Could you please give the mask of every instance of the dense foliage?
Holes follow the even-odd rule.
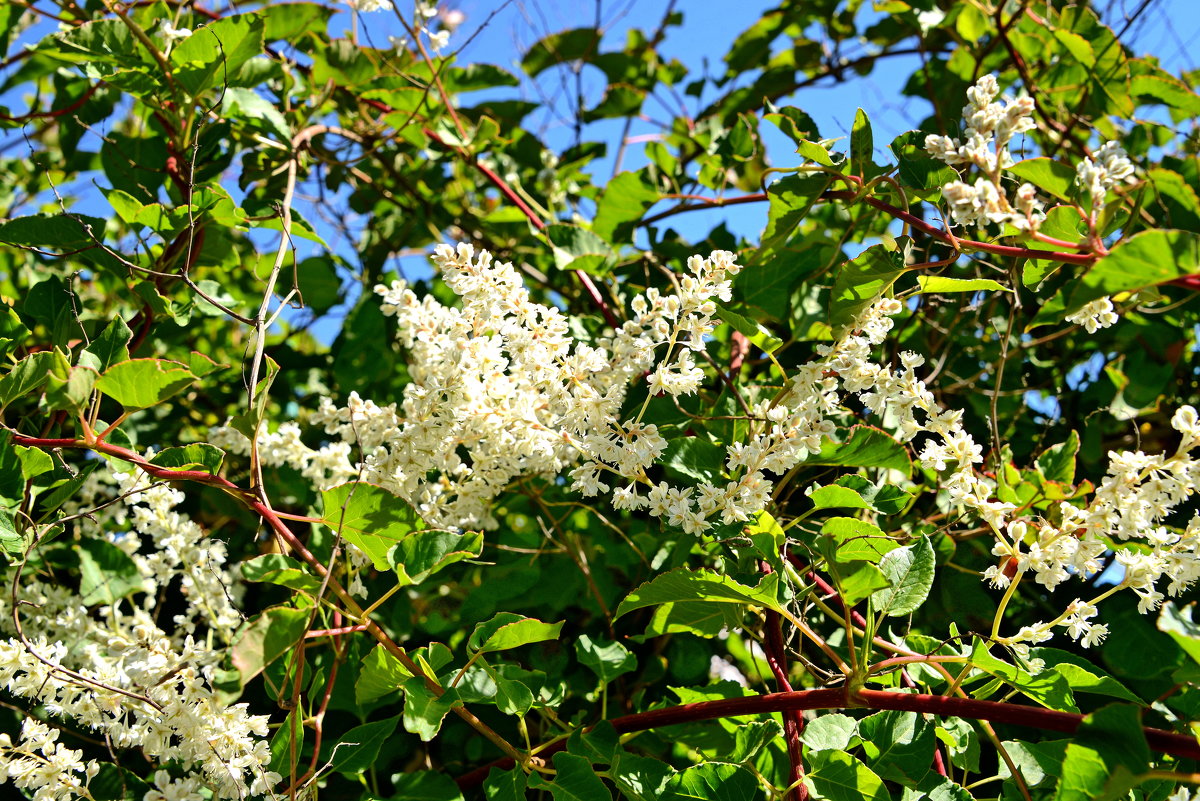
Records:
[[[0,6],[0,199],[0,542],[6,591],[0,594],[0,775],[29,798],[168,801],[260,797],[345,799],[832,799],[1185,799],[1200,776],[1200,622],[1192,622],[1191,586],[1200,573],[1200,418],[1195,353],[1200,312],[1200,177],[1193,81],[1134,51],[1089,3],[1036,0],[784,0],[698,73],[659,53],[690,9],[669,2],[659,25],[615,44],[594,26],[554,33],[523,53],[519,74],[454,56],[477,21],[423,2],[243,3],[218,13],[203,3],[23,0]],[[932,104],[919,129],[882,142],[862,110],[832,139],[804,112],[804,89],[915,64],[903,93]],[[714,208],[760,213],[761,236],[737,237]],[[570,146],[551,148],[539,133],[547,111],[568,118]],[[584,102],[583,74],[605,76],[603,97]],[[525,99],[551,76],[563,90],[539,104]],[[434,269],[397,274],[419,252]],[[407,34],[379,42],[383,16]]]

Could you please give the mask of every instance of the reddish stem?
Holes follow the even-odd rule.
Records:
[[[851,696],[844,687],[779,693],[687,704],[619,717],[609,721],[619,735],[697,721],[798,710],[821,709],[847,709],[896,710],[988,721],[1069,734],[1075,733],[1084,719],[1083,715],[1011,703],[922,694],[914,694],[864,689]],[[1143,726],[1143,732],[1150,748],[1158,752],[1189,759],[1200,759],[1200,744],[1191,736]],[[466,789],[480,785],[493,768],[510,769],[515,765],[511,759],[501,759],[466,773],[456,780],[461,789]],[[537,754],[542,758],[567,748],[565,738],[544,746]]]
[[[789,797],[795,801],[807,801],[809,795],[807,786],[803,782],[804,774],[801,738],[805,721],[800,710],[788,710],[783,712],[784,734],[790,764],[789,779],[790,792]],[[782,631],[781,617],[777,612],[769,611],[766,615],[765,627],[766,659],[781,692],[791,692],[792,688],[788,679],[787,656]]]

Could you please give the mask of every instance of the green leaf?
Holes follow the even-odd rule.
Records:
[[[307,571],[306,567],[299,561],[283,554],[271,553],[258,556],[243,562],[240,567],[243,578],[248,581],[270,583],[296,590],[315,596],[321,585],[321,580]]]
[[[1065,312],[1069,313],[1098,298],[1124,292],[1131,292],[1186,276],[1200,271],[1200,234],[1175,230],[1150,230],[1140,232],[1120,242],[1105,256],[1098,260],[1080,282],[1076,282]]]
[[[1047,780],[1056,780],[1061,774],[1062,763],[1065,756],[1066,740],[1032,743],[1017,741],[1004,741],[1003,745],[1030,788],[1041,786]],[[1004,761],[998,767],[1002,778],[1009,779],[1012,775]]]
[[[191,385],[197,378],[186,366],[174,361],[143,358],[119,362],[108,368],[96,382],[96,388],[128,409],[145,409],[160,403]]]
[[[49,51],[55,56],[67,61],[132,67],[143,63],[139,46],[134,40],[128,26],[119,19],[100,19],[90,21],[53,36],[58,52]]]
[[[812,490],[808,495],[809,499],[814,505],[814,509],[839,508],[846,508],[869,509],[871,505],[852,489],[835,485],[827,485]]]
[[[589,59],[597,54],[601,39],[601,32],[594,28],[578,28],[549,35],[533,45],[524,55],[521,64],[528,75],[535,76],[552,66],[569,62]]]
[[[484,791],[487,801],[526,801],[527,797],[526,791],[527,781],[525,772],[519,768],[506,771],[502,771],[498,768],[492,768],[483,786]]]
[[[1008,169],[1013,175],[1032,184],[1046,193],[1061,200],[1070,202],[1072,188],[1075,184],[1076,170],[1070,165],[1044,157],[1038,157],[1020,161]]]
[[[23,323],[15,310],[6,306],[0,309],[0,357],[6,357],[24,343],[31,332]]]
[[[882,591],[875,596],[875,609],[888,616],[902,616],[912,613],[925,602],[933,583],[935,571],[935,554],[927,536],[923,535],[916,543],[889,552],[879,561],[879,567],[892,585],[889,589]]]
[[[0,548],[9,558],[9,562],[23,558],[33,541],[33,532],[26,528],[24,532],[18,530],[12,513],[5,509],[0,508]]]
[[[615,613],[614,620],[636,609],[673,602],[688,601],[716,604],[736,604],[753,605],[779,611],[778,590],[778,575],[773,573],[763,578],[756,588],[745,586],[724,575],[708,570],[691,571],[680,568],[663,573],[633,590],[620,603]]]
[[[1069,743],[1066,747],[1065,756],[1061,766],[1061,774],[1054,801],[1094,801],[1102,796],[1104,787],[1109,777],[1109,769],[1102,757],[1094,749],[1074,743]]]
[[[33,448],[16,445],[12,447],[19,460],[21,474],[25,481],[30,481],[38,476],[54,470],[55,466],[54,461],[50,454],[38,448]]]
[[[921,294],[955,293],[964,292],[995,291],[1013,291],[998,282],[991,279],[959,279],[940,276],[919,276],[917,279]]]
[[[834,485],[852,490],[872,508],[881,513],[887,515],[897,514],[905,508],[913,497],[910,493],[904,491],[893,485],[885,484],[877,486],[861,476],[852,474],[840,477],[835,481]]]
[[[591,231],[575,225],[561,224],[552,224],[545,227],[543,231],[552,247],[556,266],[560,269],[582,270],[595,275],[602,276],[608,273],[615,261],[616,255],[606,241]]]
[[[47,378],[46,401],[49,408],[77,413],[81,412],[92,400],[95,384],[99,377],[96,371],[88,367],[71,367],[65,378],[54,372]]]
[[[1182,650],[1198,664],[1200,664],[1200,624],[1193,622],[1195,602],[1182,607],[1177,607],[1174,601],[1169,601],[1162,605],[1161,611],[1157,621],[1158,630],[1168,634]]]
[[[873,176],[874,169],[873,158],[874,143],[871,125],[867,116],[863,109],[859,108],[856,113],[851,133],[850,151],[851,171],[865,180]]]
[[[1068,484],[1073,484],[1076,466],[1075,460],[1080,446],[1080,439],[1078,433],[1072,429],[1066,441],[1047,448],[1042,454],[1037,457],[1036,463],[1044,478],[1053,481],[1058,481]]]
[[[293,649],[306,632],[311,612],[283,605],[267,609],[250,621],[237,638],[232,648],[232,664],[239,670],[242,682],[246,683],[278,658]]]
[[[890,796],[881,778],[854,756],[840,750],[820,750],[812,753],[806,779],[817,797],[831,801],[890,801]]]
[[[846,561],[839,561],[827,563],[843,601],[852,606],[869,597],[878,591],[889,587],[890,583],[876,564],[866,560]]]
[[[289,3],[285,2],[267,4],[257,12],[264,18],[264,42],[283,41],[293,45],[299,37],[309,33],[320,35],[326,31],[329,18],[335,13],[334,9],[316,3],[304,2]]]
[[[679,771],[669,782],[663,797],[664,801],[687,801],[693,799],[697,801],[749,801],[763,797],[758,782],[755,777],[739,765],[717,762],[704,762]]]
[[[303,716],[301,712],[301,705],[291,710],[280,727],[270,741],[271,760],[269,764],[269,769],[276,772],[289,773],[299,763],[302,753],[304,738]]]
[[[431,769],[407,773],[393,774],[391,779],[392,791],[387,801],[462,801],[463,795],[452,778],[446,774]],[[522,773],[519,769],[515,773]]]
[[[593,770],[588,760],[583,757],[564,752],[554,754],[553,761],[556,772],[553,782],[547,785],[555,801],[605,801],[611,798],[611,793]]]
[[[349,482],[321,492],[323,504],[322,521],[345,539],[360,548],[370,557],[375,568],[381,570],[390,570],[389,550],[412,532],[424,529],[424,522],[408,503],[384,488],[364,482]]]
[[[328,756],[322,761],[329,763],[336,772],[354,775],[362,773],[371,767],[378,759],[380,750],[385,741],[395,732],[400,719],[398,715],[387,719],[368,723],[352,728],[343,735],[336,744],[326,743],[322,749],[323,753],[328,748]]]
[[[857,731],[857,720],[840,713],[826,713],[807,723],[801,736],[804,744],[810,751],[831,750],[844,750],[850,748],[856,737]]]
[[[970,658],[971,664],[1009,684],[1030,698],[1048,708],[1060,711],[1078,712],[1073,695],[1065,677],[1053,670],[1044,670],[1035,675],[1028,671],[995,658],[988,651],[988,644],[978,639],[973,646]]]
[[[920,131],[910,131],[900,134],[889,146],[897,158],[899,178],[901,183],[916,190],[918,195],[926,198],[938,195],[944,185],[959,178],[958,173],[948,165],[930,156],[923,146],[927,133]]]
[[[769,204],[767,225],[762,237],[762,244],[757,263],[770,262],[769,256],[780,250],[807,215],[815,202],[834,179],[825,173],[790,174],[771,183],[767,190]],[[746,297],[749,302],[757,303],[752,297]]]
[[[402,688],[405,681],[414,677],[412,672],[382,645],[376,645],[363,660],[355,685],[355,702],[361,706]]]
[[[872,715],[859,722],[858,731],[866,761],[872,770],[885,779],[906,783],[919,781],[929,772],[936,740],[933,722],[916,712],[893,710],[886,710]]]
[[[874,467],[892,469],[911,475],[912,463],[906,448],[889,434],[877,428],[863,425],[855,425],[848,432],[842,431],[843,441],[839,443],[827,440],[823,442],[820,453],[812,454],[804,460],[803,464],[811,466],[821,465],[851,467]]]
[[[115,363],[129,360],[128,344],[132,339],[132,332],[121,317],[116,317],[86,346],[80,354],[78,361],[79,366],[88,367],[102,373]]]
[[[660,462],[669,478],[689,484],[705,481],[716,484],[720,479],[726,455],[725,448],[699,436],[693,437],[682,437],[670,440]]]
[[[640,642],[664,634],[686,632],[705,638],[711,638],[719,635],[722,631],[735,628],[740,624],[742,616],[741,610],[728,604],[717,604],[700,601],[665,602],[657,608],[646,628],[644,634],[630,638]]]
[[[414,532],[400,540],[387,554],[393,569],[403,583],[420,584],[439,571],[457,562],[478,557],[483,549],[483,532],[476,531],[460,532],[434,529]]]
[[[860,560],[878,564],[884,555],[899,547],[899,543],[889,537],[878,527],[868,522],[850,517],[831,517],[822,524],[821,533],[826,537],[820,541],[822,551],[828,559],[845,562]]]
[[[66,375],[71,367],[62,352],[56,349],[49,351],[41,351],[30,354],[13,366],[9,372],[0,378],[0,410],[17,399],[31,394],[40,389],[54,373]]]
[[[849,325],[863,312],[882,296],[906,270],[903,249],[893,245],[880,244],[869,247],[858,256],[842,265],[837,271],[830,298],[829,324],[836,329]]]
[[[1104,695],[1137,704],[1142,703],[1141,699],[1114,678],[1103,671],[1092,662],[1075,654],[1052,648],[1041,647],[1031,649],[1029,658],[1042,660],[1047,668],[1064,677],[1072,691]]]
[[[1152,75],[1137,75],[1132,78],[1130,84],[1130,95],[1144,99],[1150,97],[1173,110],[1178,110],[1190,115],[1200,114],[1200,97],[1186,85],[1164,72]]]
[[[510,649],[533,643],[557,639],[564,623],[560,622],[551,624],[512,613],[502,612],[493,616],[490,620],[476,625],[466,645],[471,652],[486,653]]]
[[[221,115],[228,119],[241,119],[266,132],[275,136],[278,141],[290,144],[293,134],[291,127],[275,104],[248,88],[231,87],[224,90],[222,98]]]
[[[601,681],[608,683],[618,676],[636,669],[638,660],[628,649],[616,642],[601,640],[594,640],[586,634],[579,634],[574,644],[575,653],[580,662],[599,677]]]
[[[1110,771],[1119,766],[1124,768],[1131,774],[1142,774],[1150,768],[1151,754],[1142,726],[1141,710],[1133,705],[1113,703],[1087,714],[1074,736],[1075,743],[1095,749],[1104,760]]]
[[[77,546],[80,563],[80,593],[83,605],[103,604],[108,605],[135,593],[144,591],[143,580],[135,562],[126,552],[111,542],[95,539],[83,539]]]
[[[647,182],[640,172],[622,172],[609,182],[597,204],[597,210],[591,229],[606,242],[632,241],[632,223],[640,219],[651,206],[659,200],[659,192]]]
[[[197,29],[187,38],[175,46],[170,53],[170,62],[176,67],[174,74],[177,81],[189,94],[196,96],[212,86],[225,84],[245,62],[262,52],[264,21],[258,14],[241,14],[226,17]]]
[[[404,692],[405,700],[403,719],[405,729],[425,742],[431,741],[437,734],[447,713],[453,708],[461,705],[457,691],[452,688],[448,689],[439,697],[426,687],[425,678],[414,677],[404,681],[402,688]]]
[[[171,469],[190,470],[204,470],[214,475],[218,474],[225,455],[224,451],[217,447],[206,443],[194,443],[188,445],[165,448],[150,459],[150,463]]]
[[[782,346],[782,341],[763,326],[751,319],[725,306],[718,306],[716,312],[719,318],[747,337],[747,339],[765,353],[770,353]]]

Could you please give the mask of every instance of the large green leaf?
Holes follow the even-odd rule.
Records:
[[[197,377],[184,365],[178,362],[160,359],[132,359],[114,364],[105,371],[96,382],[96,388],[128,409],[142,409],[151,407],[178,393],[196,381]]]
[[[355,685],[355,701],[360,705],[370,702],[402,688],[405,681],[413,677],[413,673],[404,666],[398,658],[381,645],[376,645],[363,660]]]
[[[135,562],[126,552],[111,542],[89,538],[81,541],[78,546],[81,579],[80,592],[83,605],[102,604],[111,604],[122,598],[144,590],[143,580]]]
[[[483,534],[478,531],[463,532],[433,529],[415,531],[402,539],[389,551],[388,560],[402,583],[420,584],[436,573],[452,564],[479,556],[483,547]]]
[[[425,742],[431,741],[437,734],[447,713],[455,706],[462,706],[455,689],[446,689],[440,697],[427,687],[423,678],[414,677],[404,681],[402,688],[404,692],[405,700],[403,719],[405,729]]]
[[[322,491],[323,509],[322,522],[364,551],[378,570],[389,570],[391,566],[388,556],[390,549],[411,533],[424,529],[424,522],[407,502],[382,487],[364,482],[350,482]]]
[[[861,560],[878,564],[884,555],[899,547],[899,543],[885,534],[880,528],[869,522],[849,517],[831,517],[824,522],[821,529],[820,547],[827,559],[845,562]]]
[[[847,430],[839,430],[840,443],[828,439],[822,443],[821,452],[806,457],[804,464],[813,466],[820,465],[851,467],[873,467],[893,469],[910,475],[912,471],[912,461],[906,448],[888,433],[872,426],[856,425]]]
[[[739,765],[719,762],[703,762],[680,771],[669,782],[663,797],[665,801],[751,801],[765,797],[755,777]]]
[[[595,640],[585,634],[580,634],[574,644],[575,653],[581,664],[593,672],[606,684],[618,676],[636,669],[638,660],[632,653],[618,642]]]
[[[806,779],[812,788],[816,797],[830,801],[890,801],[890,796],[882,780],[857,758],[841,750],[820,750],[812,753]]]
[[[564,622],[551,624],[512,613],[500,612],[487,621],[476,625],[467,643],[467,648],[474,652],[486,653],[516,648],[523,645],[557,639]]]
[[[688,601],[721,604],[739,604],[760,606],[778,611],[780,607],[778,599],[778,574],[771,574],[763,578],[756,587],[745,586],[728,577],[709,570],[692,571],[680,568],[661,574],[630,592],[619,604],[613,619],[618,618],[636,609],[673,602]]]
[[[241,14],[226,17],[197,29],[186,39],[171,50],[170,61],[175,67],[175,79],[191,94],[196,96],[212,86],[226,84],[248,60],[262,52],[264,21],[259,14]]]
[[[836,274],[830,298],[829,324],[836,329],[847,325],[880,298],[905,271],[904,242],[898,244],[874,245],[840,267]]]
[[[301,562],[285,554],[271,553],[258,556],[244,562],[240,566],[242,575],[247,581],[271,583],[314,595],[319,591],[322,582],[319,578],[311,574]]]
[[[1200,272],[1200,233],[1175,230],[1149,230],[1140,232],[1118,243],[1108,255],[1097,261],[1070,293],[1066,311],[1071,312],[1098,298],[1124,292],[1130,292],[1167,282],[1188,275]]]
[[[578,28],[552,34],[534,44],[525,54],[521,63],[523,68],[531,77],[554,65],[580,60],[585,60],[596,55],[601,39],[601,32],[594,28]]]
[[[353,728],[341,735],[335,743],[327,741],[323,745],[324,763],[330,765],[335,771],[346,774],[359,774],[369,769],[375,762],[384,743],[395,731],[400,719],[399,715],[382,720],[368,723]]]
[[[292,650],[305,634],[311,612],[286,606],[277,606],[265,610],[249,622],[239,635],[232,648],[232,664],[239,670],[242,682],[247,682],[278,658]]]
[[[924,603],[933,584],[935,569],[935,554],[928,537],[924,535],[913,544],[885,553],[878,566],[891,583],[891,587],[878,593],[874,601],[876,609],[889,616],[902,616],[912,613]]]

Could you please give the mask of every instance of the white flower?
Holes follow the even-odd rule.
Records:
[[[1100,329],[1110,327],[1120,320],[1111,301],[1108,297],[1103,297],[1087,304],[1075,312],[1065,317],[1066,321],[1083,325],[1089,333],[1094,333]]]
[[[428,33],[431,46],[437,53],[448,46],[450,37],[450,30],[443,29],[436,32]]]
[[[370,13],[380,11],[388,10],[393,8],[392,0],[346,0],[347,4],[356,11],[362,13]]]
[[[161,23],[159,30],[166,40],[169,45],[181,40],[188,38],[192,35],[192,31],[188,28],[176,28],[170,20],[164,19]]]

